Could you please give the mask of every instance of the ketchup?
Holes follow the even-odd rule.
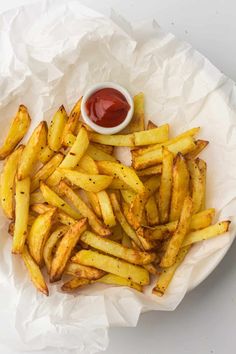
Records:
[[[115,89],[111,88],[105,88],[97,91],[92,94],[88,99],[86,103],[87,114],[93,122],[100,126],[105,127],[113,127],[117,126],[122,123],[125,119],[130,108],[130,106],[125,97],[122,93]]]

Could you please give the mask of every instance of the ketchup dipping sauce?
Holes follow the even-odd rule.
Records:
[[[133,113],[133,101],[131,96],[126,89],[114,83],[103,83],[95,86],[86,93],[83,98],[81,108],[82,115],[86,123],[94,130],[100,133],[107,134],[112,134],[117,132],[121,130],[128,124],[132,117]]]

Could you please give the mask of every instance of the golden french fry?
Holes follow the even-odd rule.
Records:
[[[136,172],[139,177],[145,176],[149,176],[159,174],[163,173],[162,172],[162,165],[155,165],[157,166],[153,166],[142,170],[140,170]]]
[[[39,188],[40,182],[41,181],[45,181],[56,169],[60,164],[64,157],[64,155],[60,153],[57,154],[41,168],[40,168],[32,178],[31,181],[31,192],[33,192],[37,189]]]
[[[132,161],[132,166],[136,169],[138,170],[143,169],[147,167],[155,165],[162,162],[162,148],[160,145],[157,149],[134,157]],[[190,135],[189,137],[183,138],[169,145],[168,146],[168,150],[176,156],[179,152],[183,154],[183,155],[191,151],[195,148],[195,144],[193,139]]]
[[[51,264],[50,273],[50,281],[53,282],[61,279],[62,275],[73,250],[80,238],[84,231],[86,230],[87,226],[87,219],[83,218],[75,224],[71,226],[64,236],[63,237],[57,248],[56,252]]]
[[[96,143],[93,143],[92,145],[106,153],[110,155],[112,155],[114,150],[114,147],[113,146]]]
[[[98,148],[94,145],[93,144],[89,144],[89,146],[86,152],[88,155],[96,161],[117,161],[115,157]]]
[[[173,159],[173,153],[169,152],[167,148],[163,148],[162,152],[163,156],[162,171],[160,183],[159,196],[159,202],[158,207],[159,205],[160,223],[163,223],[162,224],[167,222],[169,218],[169,214],[171,198],[172,181]]]
[[[89,155],[85,154],[81,159],[79,162],[79,167],[80,167],[85,171],[90,174],[97,174],[99,173],[98,168],[95,162]]]
[[[39,267],[35,262],[29,253],[27,246],[24,246],[23,252],[22,253],[22,257],[25,265],[28,270],[30,277],[33,283],[38,290],[44,294],[48,296],[49,294],[48,288],[41,272]]]
[[[158,128],[157,127],[157,125],[153,122],[150,120],[148,120],[147,126],[147,130],[152,129]]]
[[[51,234],[47,240],[43,249],[43,257],[48,273],[50,273],[51,265],[53,257],[53,252],[54,248],[58,242],[65,234],[68,230],[68,227],[66,226],[60,226]]]
[[[136,195],[133,191],[129,190],[121,190],[121,194],[123,198],[126,203],[131,204],[134,200],[136,196]]]
[[[13,240],[12,249],[12,253],[17,254],[21,254],[23,251],[27,235],[28,217],[29,206],[30,192],[30,181],[29,177],[17,182],[16,183],[15,208],[15,226]]]
[[[4,212],[7,217],[11,219],[14,217],[14,201],[13,194],[14,196],[15,178],[16,174],[19,160],[21,156],[24,147],[25,146],[21,145],[9,156],[8,157],[4,165],[3,170],[1,174],[1,205]]]
[[[157,128],[144,131],[136,132],[132,135],[134,135],[134,142],[135,146],[147,145],[152,144],[159,144],[167,141],[168,140],[169,132],[169,127],[168,123]]]
[[[105,276],[105,272],[99,269],[79,264],[78,263],[68,262],[68,263],[65,269],[65,273],[72,276],[79,278],[85,278],[91,280],[95,280],[101,278],[104,274]]]
[[[61,290],[66,292],[70,292],[75,290],[79,288],[87,285],[91,283],[91,280],[83,278],[73,278],[71,279],[62,285]]]
[[[161,180],[159,175],[155,176],[152,176],[149,178],[144,182],[145,192],[146,198],[148,198],[152,195],[159,189],[160,185],[160,180]]]
[[[156,201],[154,196],[151,196],[148,200],[145,206],[146,213],[147,219],[147,221],[148,225],[153,226],[158,224],[159,222],[159,212],[157,206]]]
[[[194,243],[199,242],[203,240],[209,239],[216,236],[226,233],[229,229],[230,221],[226,220],[228,221],[222,221],[215,224],[207,227],[203,229],[191,232],[186,236],[183,242],[182,247],[190,245]]]
[[[130,287],[138,291],[142,292],[142,286],[139,284],[135,283],[132,281],[128,279],[114,274],[109,273],[105,275],[97,280],[95,281],[97,282],[112,285],[125,286]]]
[[[126,219],[121,210],[119,203],[115,194],[116,193],[112,193],[110,196],[111,201],[115,215],[121,226],[127,235],[142,249],[142,245],[137,236],[136,233],[129,224],[126,220]]]
[[[48,145],[47,145],[42,149],[41,149],[38,155],[38,158],[40,162],[44,164],[48,162],[55,154],[55,152],[54,151],[50,149]]]
[[[133,169],[131,168],[115,162],[107,161],[98,161],[97,163],[99,170],[100,173],[102,173],[110,175],[114,177],[117,177],[127,184],[133,190],[138,193],[143,193],[144,191],[144,186],[143,184]]]
[[[30,205],[36,204],[38,203],[42,204],[40,203],[45,203],[45,200],[41,191],[39,189],[39,191],[31,193],[30,198]]]
[[[46,144],[47,129],[47,125],[45,121],[42,121],[35,129],[32,134],[25,147],[22,153],[19,163],[17,175],[18,179],[21,180],[29,176],[30,176],[32,169],[34,164],[38,158],[38,157],[40,150],[44,148]]]
[[[90,131],[89,136],[90,141],[97,143],[114,146],[121,146],[130,147],[135,146],[134,143],[134,138],[133,134],[121,135],[115,134],[117,135],[104,135],[97,133],[91,132]]]
[[[68,146],[65,142],[68,134],[71,133],[73,134],[75,132],[80,116],[81,108],[81,104],[82,96],[76,103],[73,108],[70,114],[63,131],[62,139],[62,143],[63,145]]]
[[[143,268],[112,257],[107,255],[101,254],[100,253],[88,250],[80,250],[72,259],[73,262],[85,265],[94,267],[105,271],[128,279],[132,281],[141,285],[145,285],[149,284],[149,273]]]
[[[133,116],[131,121],[128,125],[122,132],[124,134],[132,133],[138,131],[143,131],[145,128],[144,124],[145,120],[144,105],[144,94],[145,93],[141,92],[139,93],[133,97],[134,105],[134,111]]]
[[[102,214],[101,209],[98,198],[97,194],[92,192],[86,192],[86,195],[91,206],[96,215],[100,218],[102,218]]]
[[[185,237],[189,229],[191,217],[192,207],[193,205],[192,200],[188,195],[184,200],[182,209],[179,221],[176,229],[167,246],[167,248],[161,260],[160,266],[166,268],[164,267],[169,267],[173,265],[175,263],[176,259],[177,256],[182,245]]]
[[[31,119],[28,112],[26,107],[24,105],[20,105],[15,117],[11,123],[7,136],[3,144],[0,148],[0,160],[4,159],[11,153],[27,132],[31,122]]]
[[[131,263],[141,265],[148,264],[155,260],[155,253],[149,253],[132,249],[131,248],[127,248],[118,243],[108,239],[98,236],[91,232],[87,231],[81,236],[81,240],[93,248],[94,248],[107,254],[109,254],[115,257],[123,259]]]
[[[66,196],[74,206],[82,215],[84,217],[88,218],[88,222],[92,229],[97,233],[102,236],[109,236],[111,232],[109,228],[104,225],[97,217],[95,214],[77,194],[64,182],[60,182],[59,187],[60,192]]]
[[[109,187],[109,189],[117,190],[121,190],[125,189],[126,190],[130,190],[130,186],[120,179],[118,178],[113,178],[113,179]]]
[[[79,219],[81,218],[81,214],[75,210],[67,203],[52,190],[48,187],[45,183],[41,182],[40,187],[41,193],[42,191],[43,196],[46,201],[47,202],[53,206],[54,206],[60,209],[70,216],[75,219]]]
[[[187,166],[188,166],[189,171],[190,175],[191,187],[191,194],[193,202],[193,214],[194,214],[200,211],[201,209],[202,204],[204,204],[203,199],[204,201],[204,180],[202,176],[199,166],[198,165],[199,158],[197,161],[197,159],[195,160],[188,160]]]
[[[30,210],[38,214],[43,214],[47,212],[47,211],[54,210],[55,208],[54,206],[50,205],[47,203],[38,203],[31,205],[31,206]]]
[[[179,266],[183,261],[190,248],[189,246],[181,248],[181,249],[177,256],[175,263],[170,267],[166,268],[162,270],[160,275],[155,286],[152,291],[152,293],[158,296],[163,296],[165,293],[176,271]]]
[[[97,193],[97,195],[98,199],[101,210],[103,220],[106,226],[107,225],[109,227],[115,226],[116,224],[116,220],[113,211],[110,199],[108,193],[104,190]]]
[[[56,208],[54,208],[38,216],[35,220],[31,228],[27,238],[27,241],[30,253],[33,258],[38,265],[40,266],[42,265],[43,257],[43,249],[46,242],[50,234],[50,231],[53,223],[53,219],[55,215],[56,211]]]
[[[50,124],[48,131],[48,144],[50,149],[57,152],[61,147],[62,143],[63,132],[67,121],[68,119],[66,111],[63,105],[61,105],[57,112],[54,115]]]
[[[199,154],[209,143],[208,141],[202,140],[196,140],[195,145],[195,149],[187,154],[185,156],[186,159],[192,159],[196,158]]]
[[[173,179],[172,194],[169,219],[170,221],[174,221],[179,219],[184,200],[187,195],[188,195],[189,191],[189,174],[185,158],[179,153],[176,157],[173,168]]]
[[[202,185],[202,189],[203,189],[202,193],[202,197],[201,210],[203,210],[205,209],[205,205],[206,201],[205,202],[206,196],[206,180],[207,166],[206,162],[201,159],[198,159],[197,157],[197,161],[198,167],[200,170]]]
[[[99,175],[93,174],[95,175],[80,172],[68,169],[66,169],[58,168],[58,170],[64,178],[68,179],[71,183],[86,191],[93,192],[99,192],[105,189],[109,186],[112,181],[113,177],[104,175]]]

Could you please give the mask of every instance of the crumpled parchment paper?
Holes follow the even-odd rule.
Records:
[[[71,295],[60,293],[57,285],[50,286],[50,298],[45,297],[36,291],[29,280],[20,258],[10,254],[11,241],[7,232],[7,220],[0,214],[1,245],[0,253],[0,342],[13,352],[45,349],[48,354],[56,349],[63,353],[95,353],[108,347],[108,326],[135,326],[141,312],[151,310],[174,310],[183,298],[187,291],[207,276],[226,252],[233,240],[236,228],[236,169],[236,95],[235,84],[228,79],[205,58],[187,44],[176,39],[172,34],[163,32],[155,21],[134,27],[115,14],[110,19],[83,6],[78,1],[42,1],[36,4],[9,11],[0,16],[0,141],[4,138],[11,118],[20,103],[27,105],[33,120],[32,129],[42,119],[49,120],[62,102],[68,110],[90,85],[103,81],[114,81],[123,85],[133,94],[141,91],[145,92],[147,117],[160,125],[167,122],[171,124],[171,134],[175,135],[190,127],[202,126],[200,137],[210,141],[210,145],[202,155],[208,163],[207,198],[207,207],[216,207],[218,219],[232,218],[231,232],[220,237],[195,245],[178,270],[165,296],[161,298],[151,295],[151,285],[143,295],[129,289],[96,284]]]

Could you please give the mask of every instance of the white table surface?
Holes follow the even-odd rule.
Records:
[[[111,329],[109,333],[110,341],[108,349],[102,353],[109,354],[231,354],[236,354],[236,244],[235,242],[222,262],[207,280],[196,289],[187,295],[176,311],[172,312],[151,312],[142,315],[136,328],[125,328]],[[111,7],[116,10],[129,20],[134,21],[155,18],[163,28],[174,33],[178,37],[189,42],[207,57],[221,70],[228,76],[236,81],[236,43],[235,39],[236,29],[236,0],[230,0],[130,0],[81,0],[82,3],[109,15]],[[25,0],[0,0],[0,11],[25,3]],[[0,353],[5,354],[7,350],[0,347]]]

